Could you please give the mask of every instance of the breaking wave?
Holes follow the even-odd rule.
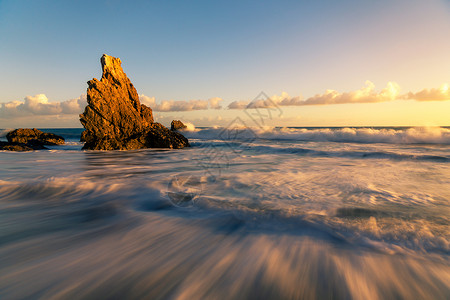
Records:
[[[303,147],[297,147],[293,146],[285,147],[281,146],[265,145],[263,143],[247,144],[242,144],[238,142],[219,140],[205,142],[201,141],[192,142],[193,147],[217,149],[226,148],[233,149],[236,153],[240,153],[243,151],[248,151],[249,153],[266,154],[277,154],[281,155],[286,154],[309,157],[328,157],[341,158],[368,159],[384,159],[400,161],[404,160],[419,161],[430,161],[440,163],[450,162],[450,155],[443,153],[440,155],[430,154],[408,153],[394,152],[381,149],[363,150],[356,150],[338,149],[334,150],[326,149],[322,150]]]
[[[9,128],[11,129],[0,129],[0,139],[2,139],[6,140],[6,136],[9,132],[13,130],[14,129]]]
[[[237,128],[233,128],[213,127],[215,128],[199,128],[192,130],[184,131],[185,135],[189,138],[200,139],[212,139],[252,141],[256,139],[278,140],[301,141],[324,142],[365,143],[409,144],[439,144],[450,145],[450,128],[444,127],[422,127],[400,128],[353,128],[349,127],[343,128],[295,128],[285,127],[281,128],[277,127],[251,128],[241,127]]]

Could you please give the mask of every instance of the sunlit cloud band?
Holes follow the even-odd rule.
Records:
[[[279,106],[296,106],[319,105],[349,104],[366,103],[375,103],[399,100],[432,101],[450,101],[450,90],[448,84],[443,84],[439,88],[423,89],[418,92],[410,92],[403,94],[400,93],[400,86],[394,82],[388,82],[385,88],[377,92],[373,83],[366,80],[366,85],[362,88],[354,91],[346,92],[339,92],[335,90],[327,90],[322,94],[317,94],[304,100],[301,96],[290,97],[287,93],[283,92],[279,95],[275,95],[267,99],[249,100],[244,100],[231,102],[226,108],[229,109],[246,109],[267,108]],[[85,94],[80,97],[60,102],[50,102],[45,94],[36,94],[38,95],[25,97],[23,101],[13,101],[0,104],[0,117],[5,119],[28,116],[39,115],[53,115],[78,114],[82,112],[87,103]],[[166,112],[189,111],[216,109],[223,109],[222,104],[223,98],[216,97],[205,100],[165,100],[158,102],[152,97],[141,94],[139,97],[141,102],[150,107],[157,112]]]

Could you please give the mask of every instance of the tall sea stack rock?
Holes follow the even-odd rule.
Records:
[[[103,73],[100,81],[94,78],[88,82],[87,99],[88,104],[85,109],[84,113],[80,115],[80,121],[86,130],[82,134],[81,141],[86,143],[82,149],[97,150],[126,150],[146,148],[181,148],[189,146],[188,140],[181,134],[169,130],[161,124],[153,122],[152,109],[140,103],[137,91],[122,69],[120,59],[104,54],[101,58],[101,62]]]

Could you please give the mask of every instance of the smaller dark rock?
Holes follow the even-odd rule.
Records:
[[[161,148],[180,149],[184,147],[190,147],[188,139],[181,134],[177,132],[170,131],[162,125],[158,123],[152,123],[148,128],[144,136],[144,144],[149,148]]]
[[[187,126],[179,120],[173,120],[171,123],[171,131],[178,131],[176,130],[187,128]]]
[[[55,134],[51,133],[45,133],[39,130],[35,129],[27,129],[19,128],[8,133],[6,136],[9,143],[33,144],[37,146],[40,145],[61,145],[65,143],[64,138]]]
[[[60,145],[65,143],[64,138],[55,134],[49,133],[45,133],[39,130],[35,129],[24,129],[20,128],[9,132],[6,136],[8,142],[0,142],[0,150],[15,151],[27,151],[48,149],[43,145]]]

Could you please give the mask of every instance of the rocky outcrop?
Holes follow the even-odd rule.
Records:
[[[176,130],[187,128],[187,126],[179,120],[173,120],[171,123],[171,130],[174,131],[178,131]]]
[[[0,142],[0,150],[17,151],[26,151],[46,149],[45,145],[61,145],[65,143],[64,138],[55,134],[51,133],[45,133],[39,130],[35,129],[17,129],[10,132],[6,135],[8,142]]]
[[[10,132],[6,135],[8,142],[13,143],[33,144],[50,145],[61,145],[65,143],[65,139],[62,137],[52,133],[46,133],[39,130],[35,128],[33,129],[26,129],[20,128],[14,130]]]
[[[85,129],[80,140],[85,143],[83,149],[96,150],[125,150],[145,148],[182,148],[190,145],[188,140],[180,134],[169,130],[160,124],[153,122],[152,109],[140,103],[137,91],[121,68],[121,60],[104,54],[101,58],[101,63],[103,72],[101,80],[93,79],[88,82],[87,99],[88,104],[85,109],[84,113],[80,115],[80,121]]]

